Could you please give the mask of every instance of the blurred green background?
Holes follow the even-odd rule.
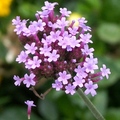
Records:
[[[91,120],[95,119],[82,100],[76,93],[74,96],[67,95],[62,92],[57,92],[53,90],[47,95],[45,100],[41,100],[36,97],[33,93],[23,86],[19,87],[14,86],[13,75],[15,74],[20,76],[24,75],[26,71],[23,65],[16,63],[15,60],[16,56],[18,55],[22,48],[22,46],[19,41],[18,38],[13,31],[14,28],[11,24],[11,20],[17,16],[21,16],[21,18],[28,19],[35,19],[35,15],[34,15],[37,10],[40,10],[44,3],[44,0],[0,0],[0,120],[27,120],[27,107],[24,103],[27,99],[34,100],[37,107],[34,107],[32,110],[31,120]],[[56,7],[56,11],[58,11],[60,7],[64,7],[68,8],[68,10],[72,11],[72,19],[76,18],[77,16],[81,16],[85,17],[88,21],[88,25],[92,28],[91,34],[93,35],[92,39],[94,43],[90,46],[95,49],[95,57],[98,57],[100,67],[103,62],[111,69],[111,74],[109,80],[102,80],[99,84],[99,88],[97,91],[98,94],[94,97],[89,96],[91,100],[101,113],[105,116],[106,120],[120,120],[120,0],[56,0],[60,5]],[[45,91],[48,85],[44,85],[36,90],[40,93]],[[50,0],[48,2],[54,2],[56,1]]]

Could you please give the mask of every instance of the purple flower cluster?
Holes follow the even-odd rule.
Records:
[[[19,37],[20,41],[24,46],[24,51],[21,52],[15,60],[19,63],[23,63],[26,69],[29,69],[30,75],[26,74],[21,78],[18,76],[14,76],[15,85],[20,87],[21,83],[25,84],[27,88],[34,86],[38,83],[39,79],[44,77],[47,78],[52,77],[54,81],[51,87],[56,89],[56,91],[63,90],[67,94],[73,95],[79,87],[81,88],[85,88],[85,94],[91,94],[92,96],[96,95],[96,90],[98,87],[97,82],[101,80],[105,77],[108,79],[110,73],[110,69],[106,68],[106,65],[103,65],[98,72],[99,67],[98,66],[98,59],[94,57],[93,53],[94,49],[93,48],[89,48],[89,44],[93,43],[91,39],[92,35],[90,34],[91,28],[86,25],[87,21],[84,17],[78,19],[79,26],[75,26],[75,21],[70,22],[67,19],[71,13],[71,11],[69,11],[65,8],[60,8],[60,15],[55,15],[54,12],[55,5],[58,5],[58,3],[51,3],[46,1],[44,6],[42,7],[42,11],[37,11],[35,15],[37,20],[28,22],[30,20],[21,20],[19,16],[12,20],[12,24],[16,26],[14,30]]]

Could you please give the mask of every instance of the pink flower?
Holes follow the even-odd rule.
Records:
[[[97,69],[98,69],[98,64],[97,66],[98,61],[97,58],[93,58],[92,54],[90,57],[91,58],[86,58],[84,64],[85,69],[86,67],[86,71],[87,73],[91,72],[89,73],[94,73],[94,70]]]
[[[12,20],[12,25],[19,25],[21,22],[20,16],[16,16],[16,17],[17,18]]]
[[[63,28],[67,26],[68,26],[69,22],[70,21],[67,21],[65,17],[62,17],[60,21],[59,18],[56,23],[56,28]]]
[[[15,86],[20,86],[20,85],[22,81],[22,79],[18,76],[14,75],[13,79],[15,80],[15,84],[14,82]]]
[[[94,43],[89,39],[93,36],[89,34],[91,33],[86,33],[88,34],[80,34],[80,38],[81,36],[80,40],[81,42],[89,44],[87,43]]]
[[[23,63],[21,62],[25,63],[27,59],[28,55],[27,56],[26,52],[22,51],[21,52],[16,59],[16,61],[19,63]]]
[[[70,84],[69,83],[66,87],[65,85],[65,90],[66,88],[65,93],[67,94],[71,94],[72,96],[75,92],[75,86],[74,86]]]
[[[52,88],[56,88],[56,91],[58,91],[63,87],[62,82],[61,82],[57,80],[54,81],[56,82],[52,84]]]
[[[109,76],[107,75],[111,74],[110,69],[105,67],[107,66],[103,64],[103,67],[101,68],[100,69],[102,73],[102,76],[105,77],[105,75],[108,80]]]
[[[57,2],[51,3],[47,1],[45,1],[45,6],[42,7],[42,10],[49,10],[50,11],[54,9],[54,6],[58,4]]]
[[[26,66],[25,67],[29,69],[34,69],[38,67],[40,67],[40,63],[43,61],[37,57],[39,56],[35,56],[34,55],[33,60],[29,59],[28,60],[25,64]]]
[[[49,55],[51,50],[52,50],[50,46],[49,48],[47,45],[44,45],[44,46],[40,48],[40,54],[44,54],[44,56],[48,56]]]
[[[26,84],[26,87],[29,88],[31,84],[33,86],[34,86],[36,82],[34,80],[35,76],[32,72],[30,75],[25,74],[24,76],[24,80],[23,83]]]
[[[67,8],[60,8],[60,12],[62,15],[63,16],[67,16],[68,17],[71,13],[71,11],[67,11]]]
[[[44,30],[44,26],[47,24],[44,22],[40,19],[39,18],[38,22],[35,23],[36,27],[38,31],[43,31]]]
[[[57,54],[57,50],[53,50],[52,53],[49,53],[48,58],[49,56],[48,60],[49,62],[56,61],[57,61],[57,60],[60,56],[61,55]]]
[[[95,96],[97,94],[95,90],[96,88],[97,90],[98,86],[97,84],[93,84],[93,82],[91,81],[87,82],[89,83],[85,83],[85,89],[86,87],[85,93],[86,95],[90,93],[91,93],[92,96]]]
[[[25,103],[28,107],[27,111],[28,117],[29,120],[30,118],[31,112],[31,108],[36,106],[33,101],[28,100],[26,101],[25,102]]]
[[[67,72],[65,71],[61,72],[59,72],[59,76],[57,80],[62,82],[63,84],[67,84],[68,83],[68,79],[70,79],[72,77],[71,74],[67,74]]]
[[[34,41],[31,45],[27,44],[23,47],[26,49],[26,53],[29,54],[29,53],[34,54],[37,49],[36,45],[35,47],[35,43]]]
[[[78,65],[77,68],[76,67],[74,71],[76,72],[76,75],[82,77],[80,78],[85,78],[87,75],[86,71],[84,70],[86,70],[85,67],[80,67],[82,66]]]
[[[84,79],[78,76],[75,76],[74,79],[75,81],[73,83],[74,86],[77,87],[75,86],[83,87],[83,85],[85,81]]]
[[[81,49],[83,55],[88,55],[93,56],[93,53],[91,53],[95,50],[92,48],[89,49],[89,46],[86,44],[85,44],[83,49]]]
[[[25,74],[23,78],[19,78],[18,76],[14,76],[14,84],[19,87],[22,81],[28,89],[31,86],[35,86],[39,82],[40,78],[48,78],[55,79],[51,87],[57,89],[55,91],[64,90],[66,94],[74,94],[76,89],[81,88],[86,89],[85,94],[90,94],[91,92],[92,96],[96,95],[97,84],[93,84],[93,82],[98,82],[104,77],[109,78],[110,70],[104,64],[100,71],[101,72],[97,71],[98,67],[98,59],[94,57],[93,53],[94,49],[89,47],[89,43],[94,43],[91,39],[92,35],[88,32],[92,29],[86,25],[87,21],[83,16],[78,21],[74,20],[71,23],[67,18],[71,13],[71,11],[68,11],[67,8],[59,8],[60,15],[55,15],[54,9],[57,4],[56,2],[52,3],[45,1],[45,5],[42,7],[42,11],[37,11],[36,16],[37,20],[31,21],[25,20],[21,20],[19,16],[12,20],[12,24],[15,25],[15,30],[14,30],[19,37],[22,44],[24,45],[25,51],[22,51],[18,56],[16,60],[19,63],[24,63],[25,68],[27,68],[31,75]],[[74,25],[76,21],[80,24],[76,27]]]

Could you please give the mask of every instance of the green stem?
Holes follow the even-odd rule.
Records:
[[[84,101],[90,110],[97,120],[105,120],[105,119],[97,109],[90,100],[83,92],[82,89],[79,88],[77,91],[80,96]]]

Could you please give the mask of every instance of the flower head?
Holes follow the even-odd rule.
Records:
[[[56,2],[52,3],[45,1],[45,5],[43,6],[41,11],[37,11],[35,15],[37,19],[33,21],[25,20],[21,20],[19,16],[12,20],[12,24],[15,25],[15,30],[14,30],[19,37],[21,42],[24,46],[25,50],[20,53],[16,59],[17,63],[23,63],[25,67],[29,70],[30,75],[25,74],[23,78],[19,78],[18,76],[14,76],[15,84],[16,86],[20,86],[21,82],[26,85],[27,89],[28,87],[37,85],[42,78],[44,78],[53,80],[51,86],[58,91],[62,90],[67,94],[74,94],[78,88],[85,89],[85,93],[86,95],[90,93],[93,96],[97,95],[96,90],[98,87],[97,83],[104,77],[109,78],[110,71],[104,64],[99,73],[98,59],[94,57],[94,52],[93,54],[94,49],[88,46],[93,43],[92,39],[91,41],[92,35],[90,34],[91,28],[86,25],[87,21],[84,17],[82,17],[76,20],[69,21],[68,18],[72,11],[68,11],[67,8],[60,8],[60,15],[56,15],[54,11],[55,5],[59,5]],[[30,107],[33,106],[33,102],[26,102]],[[77,26],[75,26],[76,24],[77,22]]]

